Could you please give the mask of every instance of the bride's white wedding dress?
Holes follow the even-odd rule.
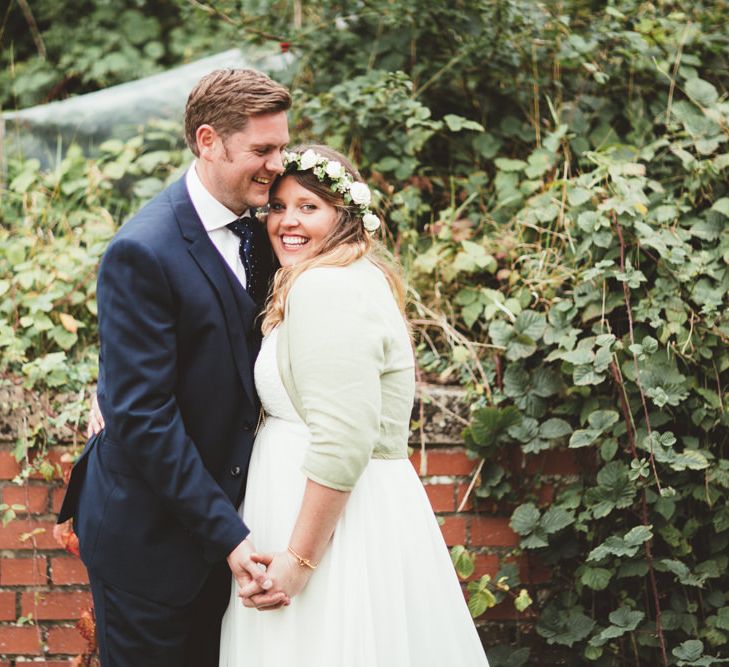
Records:
[[[220,667],[421,667],[434,666],[483,667],[488,663],[466,605],[445,544],[420,480],[408,459],[370,461],[351,494],[326,553],[304,590],[284,609],[262,612],[245,608],[237,597],[237,585],[233,582],[230,603],[222,622]],[[306,479],[300,469],[308,443],[308,429],[295,410],[280,379],[276,361],[276,329],[265,338],[255,368],[255,384],[268,418],[255,440],[242,515],[256,547],[261,553],[285,551],[301,505]]]

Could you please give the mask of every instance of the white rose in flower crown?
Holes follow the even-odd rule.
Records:
[[[343,165],[339,162],[335,160],[330,160],[326,166],[326,173],[329,178],[334,180],[340,178],[344,173],[344,169]]]
[[[300,169],[303,171],[313,168],[317,164],[318,156],[312,149],[308,149],[301,155],[300,162]]]
[[[373,232],[379,228],[380,224],[380,219],[375,215],[371,213],[365,213],[362,219],[364,228],[369,232]]]
[[[371,201],[371,194],[367,185],[360,182],[353,182],[348,190],[354,204],[362,206],[368,206]]]

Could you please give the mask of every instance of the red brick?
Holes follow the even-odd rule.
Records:
[[[48,630],[47,640],[48,652],[54,654],[66,654],[75,655],[85,652],[88,648],[86,640],[82,637],[77,629],[72,627],[53,627]]]
[[[465,525],[466,526],[465,518],[460,516],[445,517],[444,523],[440,526],[445,541],[448,546],[451,546],[465,543],[466,539]]]
[[[540,506],[548,506],[552,504],[554,498],[555,490],[553,484],[543,483],[539,488],[537,492],[538,494],[538,502]]]
[[[50,521],[26,520],[24,517],[11,522],[5,527],[0,526],[0,549],[27,550],[33,549],[35,544],[36,548],[45,549],[57,549],[59,548],[52,535],[54,522]],[[36,530],[40,531],[24,541],[20,539],[24,534],[28,534]]]
[[[21,602],[22,614],[26,616],[31,612],[36,620],[57,620],[78,619],[83,611],[87,610],[92,605],[90,593],[83,591],[66,592],[55,591],[51,592],[23,592]]]
[[[78,584],[88,584],[88,575],[85,567],[81,560],[75,557],[58,557],[51,559],[51,573],[53,583],[57,585]]]
[[[53,488],[51,494],[51,512],[54,514],[58,514],[60,511],[67,487],[65,486]]]
[[[41,642],[38,628],[34,627],[0,626],[0,653],[5,654],[39,655],[41,652]]]
[[[466,581],[471,581],[480,579],[482,576],[487,574],[494,578],[500,567],[500,561],[499,557],[493,554],[476,554],[475,561],[475,566],[474,573]]]
[[[455,504],[454,500],[455,490],[454,484],[450,483],[446,484],[426,484],[425,489],[434,512],[449,512],[455,510]]]
[[[39,558],[3,558],[0,562],[0,585],[6,586],[27,585],[44,585],[48,583],[46,569],[46,559],[41,557]]]
[[[16,662],[17,667],[73,667],[74,664],[79,664],[74,662],[74,658],[69,657],[67,660],[54,660],[38,662]],[[0,663],[0,667],[3,667],[3,663]]]
[[[416,450],[410,460],[418,473],[424,476],[445,475],[459,475],[464,476],[472,473],[478,461],[467,457],[464,449],[459,448],[444,450],[426,450],[425,460],[426,464],[425,471],[421,471],[421,454],[420,450]]]
[[[15,621],[17,617],[16,610],[16,593],[13,591],[4,591],[0,593],[0,621]]]
[[[508,525],[510,519],[503,517],[489,517],[477,515],[471,518],[470,533],[470,546],[485,546],[508,547],[518,546],[519,542],[519,538]]]
[[[0,450],[0,479],[6,479],[4,480],[13,479],[20,471],[20,466],[10,451],[6,450]]]
[[[3,501],[9,505],[17,504],[25,506],[26,510],[36,514],[42,514],[48,512],[48,489],[46,486],[34,485],[33,486],[27,485],[20,486],[14,485],[8,485],[3,490]]]

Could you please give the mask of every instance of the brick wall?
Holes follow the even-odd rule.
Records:
[[[49,483],[34,477],[21,486],[12,482],[21,469],[12,455],[14,428],[0,423],[0,496],[3,503],[23,505],[29,509],[0,530],[0,667],[16,667],[32,661],[33,666],[61,667],[71,665],[72,658],[86,650],[87,642],[76,627],[78,619],[91,605],[85,569],[78,558],[61,550],[52,538],[52,528],[63,494],[63,483],[60,474]],[[514,551],[519,541],[508,525],[509,512],[492,505],[478,504],[469,499],[458,512],[477,465],[459,444],[465,410],[460,390],[451,388],[423,387],[421,393],[426,400],[417,403],[413,418],[423,426],[414,431],[411,443],[414,451],[411,460],[422,479],[435,512],[441,517],[443,534],[448,545],[463,544],[477,554],[474,580],[485,574],[494,575],[503,561],[518,562],[523,583],[534,586],[548,581],[550,572],[538,563]],[[528,475],[540,475],[544,502],[549,502],[551,489],[550,479],[579,472],[570,452],[550,452],[548,456],[534,457],[526,464],[517,456],[512,463]],[[489,611],[478,621],[488,645],[512,641],[525,630],[509,599]],[[54,448],[50,457],[64,471],[70,464],[64,461],[65,448]],[[32,621],[22,621],[32,615]]]

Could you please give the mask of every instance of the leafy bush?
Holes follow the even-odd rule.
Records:
[[[253,41],[285,41],[299,58],[293,126],[295,139],[322,139],[354,155],[378,193],[393,248],[407,269],[414,296],[413,312],[422,372],[430,379],[464,384],[474,405],[464,442],[483,458],[476,496],[498,502],[521,539],[520,550],[540,557],[554,572],[550,584],[532,592],[538,644],[560,650],[571,663],[710,665],[729,656],[727,552],[729,544],[727,429],[729,238],[727,3],[618,0],[611,2],[498,0],[439,3],[430,0],[302,3],[223,0],[207,4],[209,15]],[[11,197],[2,201],[26,258],[37,256],[47,272],[56,270],[45,244],[62,243],[68,252],[81,247],[92,264],[110,228],[98,221],[122,215],[138,202],[114,194],[109,186],[145,172],[145,154],[139,144],[117,147],[97,165],[72,156],[81,176],[38,175],[31,166],[11,165]],[[0,279],[4,280],[3,372],[40,389],[51,384],[53,368],[35,362],[61,352],[74,361],[62,388],[81,389],[93,359],[92,282],[72,278],[53,289],[35,277],[21,284],[3,243]],[[572,449],[583,472],[578,479],[525,476],[513,468],[513,454],[542,463]],[[495,579],[471,584],[471,610],[478,615],[519,581],[507,568]],[[527,664],[528,650],[496,650],[494,664]],[[146,158],[150,171],[179,163],[179,154],[155,155]],[[138,198],[161,187],[161,179],[136,184]],[[462,571],[472,567],[472,556],[458,548],[453,555]],[[70,333],[62,313],[87,326]],[[540,491],[545,482],[554,489],[550,503]],[[529,605],[528,593],[515,598],[521,610]]]

